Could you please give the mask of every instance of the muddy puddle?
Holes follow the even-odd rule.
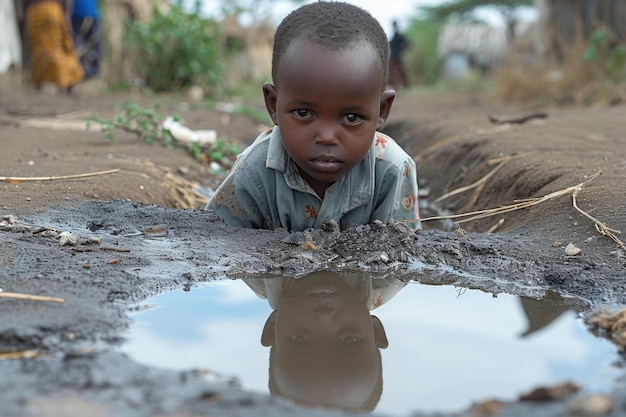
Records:
[[[165,369],[208,369],[210,378],[251,391],[279,395],[303,404],[355,409],[372,409],[388,415],[405,415],[411,411],[460,411],[479,401],[490,399],[515,401],[523,393],[538,387],[572,381],[588,392],[608,392],[620,373],[614,362],[616,348],[606,340],[597,338],[588,332],[571,302],[551,292],[542,301],[504,294],[497,295],[446,285],[428,285],[387,277],[374,278],[361,273],[317,272],[302,278],[274,277],[217,280],[203,286],[163,294],[140,305],[132,315],[134,321],[119,349],[137,362]]]

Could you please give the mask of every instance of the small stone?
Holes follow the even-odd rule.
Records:
[[[613,410],[613,399],[607,395],[595,394],[592,394],[576,400],[571,403],[568,408],[571,415],[579,417],[598,417],[603,416],[609,413]]]
[[[149,226],[144,229],[144,233],[148,235],[155,236],[163,236],[167,235],[168,229],[168,228],[167,224],[159,224],[155,225]]]
[[[568,381],[561,384],[545,387],[539,387],[527,393],[524,393],[519,396],[520,401],[543,402],[561,400],[571,396],[578,392],[580,388],[576,383]]]
[[[571,243],[569,243],[565,248],[564,250],[566,255],[569,256],[574,256],[578,255],[582,252],[580,248],[577,247]]]
[[[74,246],[76,245],[78,240],[76,236],[75,237],[72,233],[65,231],[60,234],[59,239],[59,244],[60,246],[64,246],[68,245],[70,246]]]
[[[322,224],[322,229],[327,232],[339,232],[340,230],[338,223],[333,219],[326,219]]]
[[[15,225],[16,223],[16,219],[14,215],[4,215],[2,219],[2,221],[0,221],[0,226],[6,226]]]

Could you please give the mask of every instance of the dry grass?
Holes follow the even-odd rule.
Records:
[[[560,46],[562,55],[562,61],[559,65],[553,60],[535,58],[532,62],[518,53],[510,53],[503,65],[494,72],[494,87],[491,98],[505,102],[529,102],[546,100],[579,105],[610,105],[626,99],[626,87],[603,79],[598,67],[602,63],[586,62],[582,58],[586,43],[584,39],[580,39],[570,44],[563,41]]]
[[[626,245],[616,236],[622,233],[613,229],[583,210],[578,207],[577,201],[577,197],[583,189],[584,185],[591,181],[601,174],[601,171],[598,172],[585,181],[575,185],[547,194],[542,197],[528,199],[516,201],[511,204],[501,206],[496,208],[467,212],[454,215],[436,216],[420,219],[420,222],[449,219],[454,220],[459,224],[482,219],[531,207],[567,195],[571,196],[574,209],[593,222],[596,229],[599,233],[610,238],[616,243],[626,252]],[[492,176],[506,161],[511,160],[504,158],[496,168],[478,181],[470,185],[451,192],[442,197],[453,195],[475,188],[480,191],[488,178]],[[487,231],[490,233],[496,230],[503,222],[502,218],[493,226]]]
[[[558,85],[551,81],[550,76],[551,71],[543,63],[538,63],[526,68],[521,65],[516,64],[514,59],[501,66],[494,74],[494,89],[492,94],[492,98],[506,102],[527,102],[541,99],[547,96],[554,96],[558,91]]]

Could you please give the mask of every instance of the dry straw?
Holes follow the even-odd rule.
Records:
[[[14,177],[0,176],[0,181],[12,183],[16,183],[30,181],[52,181],[59,180],[76,179],[96,176],[109,174],[118,172],[119,168],[110,170],[94,172],[79,174],[60,176],[31,177]]]
[[[0,292],[0,298],[6,298],[26,300],[46,302],[63,303],[66,301],[61,298],[45,296],[40,296],[20,293],[6,292]]]
[[[597,231],[601,234],[610,238],[616,243],[626,252],[626,245],[616,236],[622,232],[610,228],[605,224],[578,207],[577,201],[577,197],[582,190],[585,184],[591,181],[601,174],[601,169],[598,172],[585,181],[575,185],[548,194],[541,197],[522,200],[517,201],[511,204],[495,208],[462,213],[454,215],[436,216],[420,219],[420,222],[436,220],[453,219],[459,224],[481,219],[531,207],[566,195],[571,195],[574,209],[593,222]],[[440,201],[451,196],[476,188],[479,193],[486,181],[498,171],[503,165],[515,157],[508,157],[502,159],[498,165],[486,175],[471,185],[460,188],[444,195],[435,201]],[[489,229],[492,231],[503,223],[501,219],[494,227]]]

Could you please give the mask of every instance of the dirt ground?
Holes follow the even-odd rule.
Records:
[[[197,190],[215,188],[221,177],[180,149],[149,146],[127,133],[117,134],[114,145],[98,131],[84,131],[84,120],[92,116],[112,119],[128,101],[150,106],[157,98],[132,94],[84,94],[77,98],[41,94],[6,84],[0,86],[0,218],[0,283],[3,291],[63,298],[64,303],[0,299],[0,398],[5,416],[192,416],[321,415],[286,402],[244,392],[235,387],[207,381],[203,371],[173,372],[139,366],[113,349],[129,324],[128,310],[148,296],[218,278],[270,272],[299,277],[322,269],[359,270],[379,274],[398,274],[411,279],[540,298],[549,290],[558,291],[586,318],[601,310],[617,311],[626,305],[626,265],[622,231],[626,231],[626,106],[578,107],[495,103],[479,93],[400,91],[386,129],[415,157],[420,184],[429,201],[445,212],[464,213],[496,208],[521,200],[544,198],[532,206],[461,223],[450,231],[437,228],[438,220],[426,220],[422,231],[413,233],[401,225],[365,226],[340,233],[317,231],[311,234],[319,249],[303,247],[304,234],[230,229],[210,212],[200,210],[206,198]],[[210,109],[179,96],[158,97],[163,114],[177,114],[192,129],[215,129],[219,135],[250,143],[263,127],[247,116]],[[583,398],[572,395],[560,400],[544,402],[521,401],[496,405],[497,416],[558,416],[571,414]],[[608,398],[613,416],[626,415],[626,373]],[[78,236],[77,246],[60,246],[58,233],[65,231]],[[440,272],[427,277],[409,266],[421,262]],[[49,178],[95,172],[101,174],[77,179]],[[493,407],[475,408],[464,414],[481,416]],[[575,255],[565,247],[571,243],[581,252]],[[619,353],[614,361],[624,364]],[[160,246],[148,244],[158,238]],[[101,243],[88,243],[96,236]]]

